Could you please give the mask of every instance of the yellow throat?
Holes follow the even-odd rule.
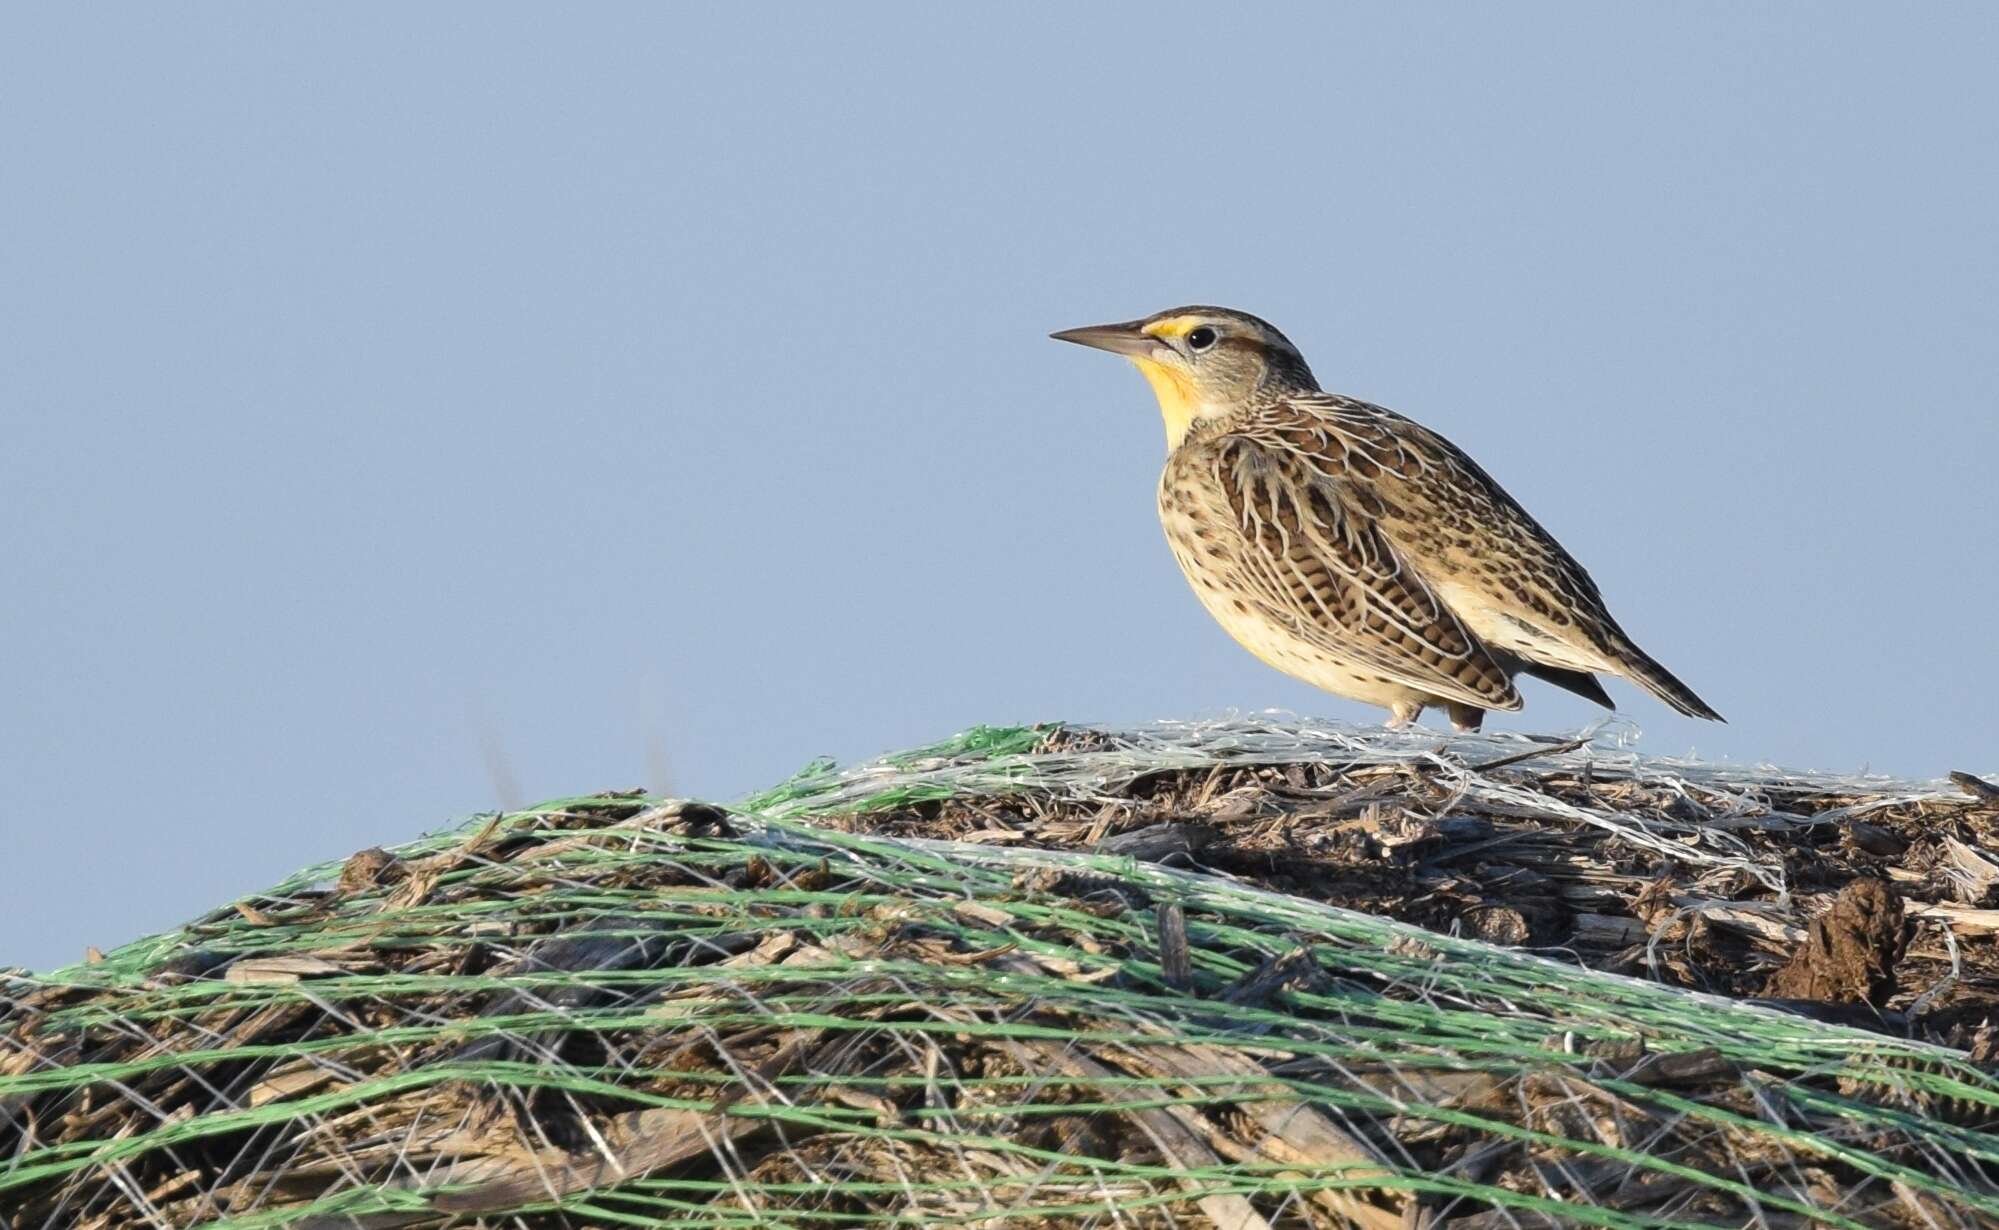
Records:
[[[1179,446],[1200,409],[1192,385],[1181,372],[1149,358],[1133,357],[1133,361],[1150,384],[1158,400],[1164,423],[1169,452]]]

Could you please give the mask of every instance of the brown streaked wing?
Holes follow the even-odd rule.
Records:
[[[1486,559],[1490,567],[1467,569],[1458,579],[1479,589],[1493,608],[1524,619],[1553,636],[1615,657],[1617,644],[1626,639],[1610,613],[1593,578],[1540,523],[1469,455],[1438,433],[1382,407],[1332,394],[1317,393],[1293,398],[1286,409],[1326,421],[1347,449],[1347,464],[1370,463],[1388,486],[1413,488],[1423,496],[1414,506],[1425,511],[1420,532],[1454,538],[1461,548]],[[1382,527],[1392,543],[1419,532],[1409,510],[1384,518]],[[1461,514],[1455,519],[1437,516],[1435,509]],[[1501,560],[1514,561],[1515,567],[1500,568]]]
[[[1293,451],[1238,435],[1213,441],[1214,476],[1229,505],[1243,539],[1244,574],[1266,616],[1293,629],[1337,657],[1360,663],[1418,691],[1487,708],[1515,709],[1522,703],[1508,676],[1486,649],[1373,527],[1347,514],[1334,487],[1336,481]]]

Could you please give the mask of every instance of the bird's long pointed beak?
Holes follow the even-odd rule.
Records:
[[[1077,328],[1051,333],[1051,338],[1094,348],[1129,357],[1143,357],[1149,355],[1156,343],[1155,339],[1140,331],[1140,322],[1134,321]]]

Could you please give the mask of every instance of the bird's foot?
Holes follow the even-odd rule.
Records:
[[[1457,731],[1463,733],[1477,733],[1480,729],[1485,712],[1482,708],[1455,703],[1448,705],[1448,714],[1453,727]]]
[[[1416,723],[1420,719],[1425,707],[1422,703],[1404,702],[1391,706],[1389,718],[1385,724],[1386,728],[1392,730],[1402,730]]]

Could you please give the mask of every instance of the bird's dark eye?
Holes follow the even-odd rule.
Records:
[[[1213,328],[1206,326],[1199,326],[1190,331],[1186,336],[1187,343],[1191,350],[1199,351],[1207,349],[1214,345],[1217,339],[1217,333]]]

